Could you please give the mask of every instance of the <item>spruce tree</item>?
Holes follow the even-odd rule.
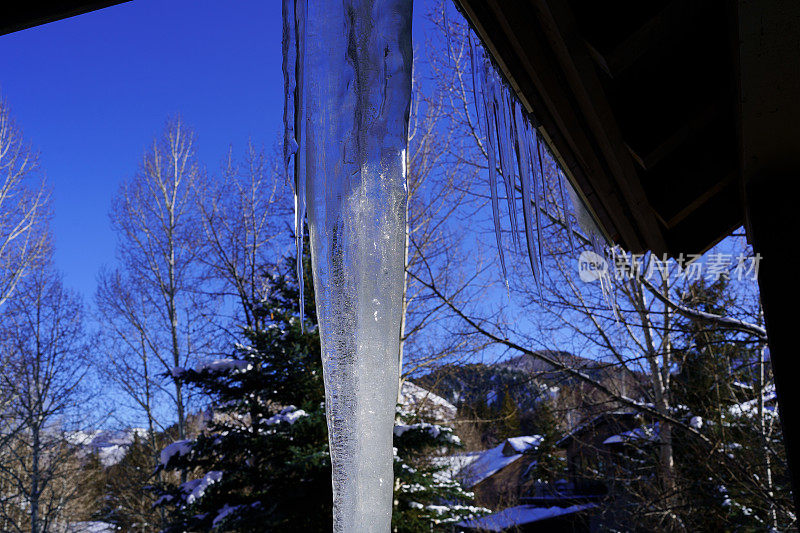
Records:
[[[499,440],[521,436],[521,424],[519,408],[510,391],[506,388],[501,404],[498,415],[499,427]]]
[[[444,472],[446,465],[435,460],[433,456],[451,453],[462,447],[461,441],[451,428],[422,420],[416,414],[404,411],[401,406],[398,410],[398,419],[394,431],[395,459],[394,465],[395,483],[395,502],[392,519],[393,531],[400,533],[418,533],[434,531],[451,531],[454,524],[466,519],[474,518],[490,512],[488,509],[473,506],[474,494],[465,490],[457,481],[448,478]]]
[[[305,331],[301,331],[298,309],[299,295],[293,259],[286,260],[276,274],[268,275],[267,294],[256,310],[267,326],[261,330],[244,331],[248,342],[237,346],[232,358],[215,361],[193,370],[176,371],[188,388],[201,392],[213,401],[207,429],[193,440],[175,442],[163,449],[159,471],[188,476],[186,483],[156,483],[157,505],[168,512],[166,532],[199,531],[331,531],[332,496],[320,348],[310,270],[310,258],[305,256]],[[472,494],[463,490],[457,482],[442,478],[442,468],[430,460],[429,454],[459,447],[461,443],[450,428],[428,423],[408,413],[401,413],[395,433],[395,494],[394,529],[405,532],[437,530],[485,511],[471,506]]]
[[[682,516],[685,524],[693,530],[756,530],[793,520],[770,512],[769,493],[773,493],[775,502],[785,509],[791,508],[780,427],[775,413],[768,405],[764,415],[770,419],[765,434],[760,434],[757,407],[758,397],[765,392],[758,390],[756,375],[759,369],[759,343],[738,332],[710,326],[705,321],[680,317],[676,325],[677,372],[673,376],[673,403],[678,406],[678,414],[712,441],[722,443],[726,455],[709,455],[707,449],[692,435],[677,427],[674,434],[675,464],[688,493],[693,494],[693,503]],[[727,277],[721,277],[713,282],[699,281],[689,286],[682,296],[682,303],[687,307],[722,316],[736,316],[735,288]],[[770,471],[768,475],[765,471],[765,461]],[[767,488],[753,491],[754,486]]]
[[[330,531],[332,502],[319,335],[315,323],[315,309],[310,275],[305,276],[305,327],[302,331],[299,316],[299,291],[292,258],[280,265],[277,274],[268,274],[266,296],[255,311],[267,326],[263,329],[244,331],[247,342],[237,346],[232,358],[216,361],[196,369],[176,372],[188,387],[203,393],[212,400],[212,415],[207,428],[194,440],[174,443],[163,450],[160,469],[186,473],[190,480],[180,485],[160,485],[158,504],[168,509],[168,532],[191,531]],[[307,255],[304,262],[308,268],[310,262]]]
[[[540,435],[542,439],[536,447],[528,453],[533,454],[535,462],[530,466],[529,479],[535,483],[543,482],[552,483],[567,476],[565,457],[559,453],[557,443],[563,435],[559,428],[553,407],[549,401],[543,399],[534,411],[534,417],[536,421],[536,434]]]

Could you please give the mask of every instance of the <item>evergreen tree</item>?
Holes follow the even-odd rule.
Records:
[[[769,397],[772,384],[767,365],[766,379],[759,384],[760,345],[741,333],[714,327],[701,320],[680,318],[677,324],[676,344],[678,371],[674,376],[673,403],[678,406],[682,416],[714,442],[724,443],[727,460],[720,455],[709,456],[704,446],[697,442],[695,437],[679,429],[675,433],[675,464],[686,491],[693,495],[693,503],[683,515],[684,523],[693,530],[716,531],[729,530],[746,531],[776,528],[782,522],[792,520],[770,511],[769,494],[774,494],[776,504],[789,494],[780,426],[775,412],[768,405],[763,414],[768,418],[766,426],[760,424],[757,406],[759,396]],[[729,279],[722,277],[711,283],[700,281],[693,283],[682,296],[682,303],[688,307],[723,316],[736,316],[736,300]],[[779,507],[791,509],[790,500]],[[753,485],[767,488],[753,491]],[[765,390],[758,389],[766,384]]]
[[[559,428],[552,405],[547,401],[543,401],[535,408],[534,417],[536,421],[536,433],[542,437],[541,441],[531,452],[534,456],[535,461],[530,470],[529,477],[532,481],[552,483],[559,479],[566,477],[566,463],[564,455],[558,453],[559,449],[556,444],[563,435]]]
[[[133,440],[120,461],[106,468],[105,475],[105,496],[94,519],[113,524],[121,530],[133,533],[153,531],[164,525],[164,509],[153,509],[155,498],[151,492],[141,490],[164,478],[164,471],[154,475],[152,469],[154,447],[165,445],[177,436],[177,428],[172,428],[166,432],[143,435],[134,432]],[[177,476],[173,473],[171,477],[177,480]]]
[[[464,490],[458,482],[448,478],[442,473],[447,466],[432,459],[433,454],[449,453],[461,447],[461,442],[450,427],[422,421],[414,413],[404,412],[401,407],[398,413],[398,420],[394,432],[394,443],[396,452],[394,465],[395,483],[395,502],[392,521],[394,531],[400,533],[418,533],[434,531],[450,531],[453,525],[463,520],[480,516],[491,511],[473,506],[474,494]]]
[[[506,388],[501,404],[498,416],[499,426],[499,440],[521,436],[521,424],[519,408],[510,391]]]
[[[193,370],[179,371],[181,381],[189,387],[202,392],[214,401],[207,429],[194,440],[176,442],[164,449],[160,469],[186,473],[190,480],[182,484],[160,484],[158,505],[168,508],[167,532],[190,531],[330,531],[332,502],[319,336],[315,324],[315,310],[310,275],[306,276],[305,330],[301,330],[298,310],[299,292],[294,271],[294,260],[283,263],[277,274],[267,274],[268,288],[266,296],[253,312],[260,314],[267,326],[262,330],[245,332],[248,343],[236,347],[234,358],[216,361]],[[305,256],[306,268],[311,261]]]
[[[310,258],[306,255],[305,330],[301,332],[298,309],[299,296],[293,259],[287,260],[277,274],[269,275],[268,292],[256,311],[268,326],[264,330],[244,332],[249,342],[236,348],[234,358],[219,360],[195,369],[177,371],[183,383],[213,399],[209,425],[196,439],[171,443],[161,454],[160,472],[185,473],[190,480],[184,483],[156,483],[157,506],[168,511],[166,532],[199,531],[331,531],[332,499],[321,359],[310,270]],[[452,429],[421,421],[406,413],[395,432],[395,527],[398,532],[429,531],[484,511],[470,506],[472,494],[464,491],[457,482],[444,479],[427,454],[461,446]]]

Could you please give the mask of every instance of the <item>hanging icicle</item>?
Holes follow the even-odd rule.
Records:
[[[284,0],[284,70],[286,77],[286,159],[294,162],[298,263],[301,259],[303,220],[307,212],[317,310],[320,327],[334,495],[334,532],[389,531],[393,497],[393,468],[392,437],[399,375],[398,360],[404,266],[407,191],[405,166],[411,87],[411,0]]]
[[[513,245],[518,249],[519,229],[517,214],[517,186],[521,190],[523,229],[531,270],[537,283],[541,282],[543,269],[542,230],[542,213],[558,217],[551,209],[557,202],[549,194],[544,158],[547,153],[532,120],[500,76],[474,34],[469,29],[467,34],[474,101],[478,126],[485,140],[491,203],[499,258],[504,279],[508,285],[497,179],[503,180]],[[564,188],[568,191],[578,225],[590,241],[597,254],[606,255],[604,239],[592,217],[571,185],[559,170],[558,183],[560,201],[564,214],[560,219],[565,226],[571,249],[574,253],[573,227],[569,217]]]

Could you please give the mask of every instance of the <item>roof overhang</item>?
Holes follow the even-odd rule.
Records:
[[[522,104],[537,118],[541,134],[607,237],[632,252],[652,251],[674,255],[704,252],[743,223],[737,130],[736,30],[733,3],[708,0],[616,0],[608,3],[591,0],[456,0]]]
[[[37,0],[29,1],[7,1],[0,8],[0,35],[14,32],[81,14],[130,1],[126,0],[84,1],[55,0],[47,1]]]

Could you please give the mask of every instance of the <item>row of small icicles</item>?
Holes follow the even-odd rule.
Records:
[[[545,159],[553,159],[535,126],[536,122],[532,115],[524,109],[494,65],[473,30],[468,29],[467,34],[473,101],[476,120],[484,142],[483,149],[487,157],[489,186],[496,241],[503,277],[508,286],[508,275],[502,238],[501,201],[497,182],[502,180],[504,186],[513,245],[516,251],[521,249],[517,202],[520,197],[526,249],[532,273],[537,284],[541,283],[543,267],[542,236],[542,215],[547,193],[545,167]],[[284,0],[283,67],[285,90],[284,127],[284,154],[287,176],[293,175],[295,202],[295,228],[298,281],[303,287],[303,231],[306,207],[304,176],[290,169],[290,163],[298,148],[294,116],[296,82],[294,65],[297,57],[296,44],[289,35],[295,32],[293,12],[295,0]],[[575,251],[573,232],[577,231],[569,220],[567,196],[569,196],[578,226],[597,253],[604,255],[600,232],[580,199],[559,168],[556,183],[563,215],[548,211],[548,217],[558,217],[559,223],[565,227],[571,253]],[[453,61],[452,46],[445,5],[444,20],[449,60]],[[304,305],[302,290],[300,296],[301,324]],[[519,181],[520,196],[517,193],[517,177]]]

